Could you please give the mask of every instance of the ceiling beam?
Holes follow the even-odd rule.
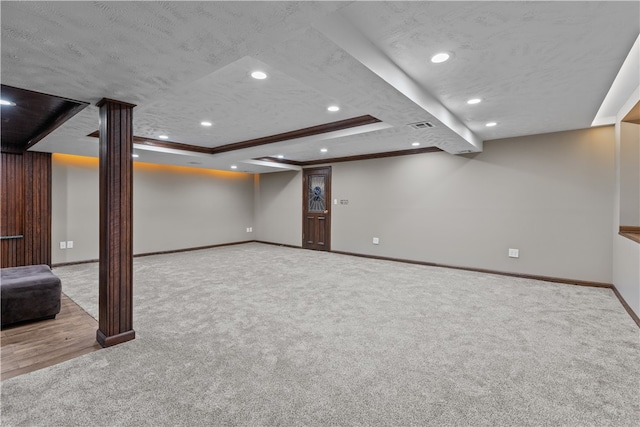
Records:
[[[432,95],[410,77],[363,34],[343,15],[338,12],[313,25],[328,38],[417,105],[423,109],[439,121],[467,143],[468,148],[462,151],[458,149],[453,153],[449,145],[440,147],[446,151],[456,154],[482,151],[484,142]]]

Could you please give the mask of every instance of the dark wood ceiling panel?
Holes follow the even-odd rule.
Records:
[[[24,152],[57,128],[88,105],[87,102],[73,100],[52,95],[27,90],[4,85],[0,85],[1,89],[0,97],[16,105],[1,105],[1,143],[2,151],[17,153]]]

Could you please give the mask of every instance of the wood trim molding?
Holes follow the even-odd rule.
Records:
[[[254,240],[249,240],[245,241],[241,241],[210,245],[178,249],[162,251],[151,252],[136,254],[133,255],[134,258],[141,257],[156,255],[160,255],[177,253],[193,251],[213,248],[236,245],[255,242]],[[99,259],[93,259],[89,260],[85,260],[52,264],[52,268],[59,267],[99,262]]]
[[[200,153],[211,154],[211,148],[179,143],[173,142],[169,142],[145,137],[133,136],[133,143],[136,144],[157,147]],[[99,138],[99,131],[95,131],[86,136],[91,137]]]
[[[348,156],[323,159],[308,161],[295,161],[283,159],[279,159],[272,157],[263,157],[255,160],[269,161],[279,163],[289,164],[304,167],[343,162],[375,159],[400,156],[427,153],[443,152],[444,151],[437,147],[423,147],[425,148],[392,151]]]
[[[121,108],[132,109],[137,106],[134,104],[123,101],[113,99],[109,98],[102,98],[101,100],[96,103],[96,106],[100,108],[104,105],[109,104],[116,104],[120,106]]]
[[[57,263],[51,265],[52,270],[54,268],[60,267],[77,265],[93,263],[98,263],[100,259],[92,259],[88,260],[74,261],[69,262]]]
[[[275,246],[285,247],[297,249],[303,249],[303,247],[294,245],[280,243],[270,242],[258,240],[255,240],[251,242],[265,244]]]
[[[166,141],[149,138],[144,137],[134,136],[133,141],[134,144],[144,145],[164,148],[198,153],[211,154],[211,149],[207,147],[198,146],[187,144],[170,142]]]
[[[442,152],[442,150],[437,147],[424,147],[426,148],[393,151],[360,155],[341,157],[329,159],[331,163],[346,162],[352,161],[376,159],[383,158],[417,154]],[[308,162],[304,166],[310,165],[309,166],[321,164],[327,160],[317,160]]]
[[[135,339],[135,332],[133,329],[118,334],[107,336],[99,329],[97,330],[96,339],[97,341],[103,348],[113,346],[128,341]]]
[[[271,144],[283,141],[311,136],[380,122],[380,120],[370,115],[361,116],[323,124],[274,135],[234,143],[211,148],[175,142],[169,142],[145,137],[133,136],[133,143],[143,145],[207,154],[213,155],[231,151],[249,148],[257,146]],[[99,131],[95,131],[87,135],[89,137],[99,137]]]
[[[136,144],[212,155],[264,145],[346,129],[381,122],[378,118],[368,115],[361,116],[283,133],[211,148],[175,142],[171,142],[144,137],[133,136],[133,143]],[[383,158],[426,153],[441,152],[439,147],[425,147],[416,149],[400,150],[349,156],[321,159],[309,161],[298,161],[265,157],[258,158],[253,160],[267,161],[304,167],[343,162]],[[99,138],[99,131],[94,131],[86,136]]]
[[[305,166],[306,162],[284,159],[280,159],[272,157],[259,157],[261,158],[252,159],[255,160],[277,163],[292,165],[297,166]]]
[[[243,149],[295,139],[317,135],[366,125],[381,122],[379,119],[369,115],[364,115],[356,117],[334,122],[327,123],[279,134],[239,142],[216,147],[211,150],[211,154],[217,154],[225,152]]]
[[[506,276],[544,281],[558,283],[582,286],[604,288],[612,288],[613,285],[608,283],[596,282],[565,278],[561,278],[546,276],[506,272],[495,270],[485,269],[457,266],[428,262],[381,256],[363,254],[341,251],[332,251],[332,252],[345,255],[381,260],[428,266],[447,268],[461,270]]]
[[[623,237],[627,238],[635,242],[640,243],[640,226],[620,226],[619,228],[619,232],[618,234]]]
[[[151,252],[139,254],[134,255],[134,257],[142,257],[156,255],[174,254],[175,253],[187,252],[201,250],[215,248],[229,246],[237,245],[254,242],[253,240],[249,240],[245,241],[240,241],[227,243],[217,244],[195,247],[186,248],[171,250]]]
[[[614,293],[620,302],[627,312],[631,317],[639,328],[640,328],[640,318],[631,308],[626,301],[622,296],[617,289],[615,285],[612,285],[612,289]]]

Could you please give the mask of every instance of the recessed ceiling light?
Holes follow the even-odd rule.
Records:
[[[497,125],[497,123],[495,122],[489,122],[484,126],[489,127],[493,127]]]
[[[411,145],[415,147],[420,146],[420,143],[418,142],[413,142]]]
[[[13,102],[7,100],[1,99],[0,100],[0,105],[5,106],[14,106],[17,105]]]
[[[333,105],[327,108],[328,111],[332,112],[336,112],[340,110],[341,109],[337,106]]]
[[[251,73],[251,77],[252,77],[259,80],[265,79],[267,78],[267,74],[261,71],[255,71]]]
[[[159,138],[162,139],[167,139],[170,138],[166,135],[159,135]]]
[[[231,169],[237,169],[237,165],[231,165]]]
[[[201,124],[203,126],[208,127],[212,126],[212,123],[207,121],[202,121]]]
[[[320,152],[325,153],[329,150],[326,148],[322,148],[321,147]]]
[[[471,105],[480,103],[482,100],[479,98],[472,98],[474,99],[469,99],[466,103]]]
[[[284,157],[284,155],[277,155],[276,158],[281,159],[285,158]]]
[[[442,63],[450,59],[450,54],[446,52],[440,52],[442,53],[438,53],[431,58],[431,62],[436,63]]]
[[[139,158],[139,154],[132,154],[132,158]]]

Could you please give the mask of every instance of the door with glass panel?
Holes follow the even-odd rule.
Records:
[[[323,250],[327,251],[330,250],[330,222],[331,194],[331,167],[324,167],[322,168],[304,169],[303,196],[303,247],[308,249]]]

